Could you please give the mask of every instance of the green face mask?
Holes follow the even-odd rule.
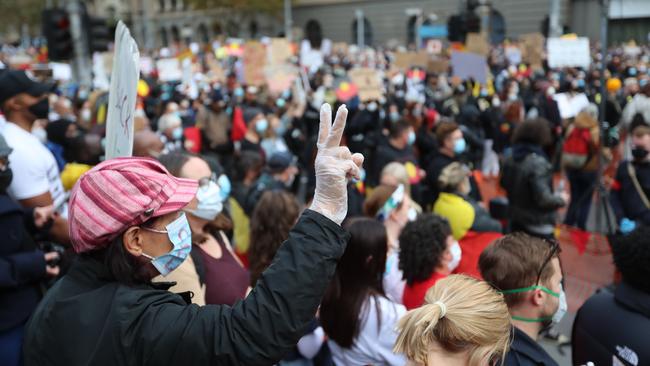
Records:
[[[536,290],[538,289],[543,291],[556,298],[561,298],[561,294],[553,291],[544,286],[536,285],[537,286],[532,286],[524,288],[515,289],[507,290],[500,291],[500,293],[505,294],[509,294],[526,292]],[[526,322],[535,323],[539,322],[540,323],[547,323],[554,320],[554,314],[553,316],[538,318],[528,318],[516,316],[511,316],[511,319]]]

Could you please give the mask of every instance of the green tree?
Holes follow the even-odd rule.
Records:
[[[219,8],[228,8],[233,10],[233,11],[245,13],[254,12],[263,12],[277,15],[283,8],[284,0],[186,0],[187,3],[196,9]]]

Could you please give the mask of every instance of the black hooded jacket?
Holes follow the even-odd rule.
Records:
[[[307,210],[290,233],[268,270],[263,273],[256,286],[246,299],[237,303],[233,307],[212,305],[201,307],[194,304],[188,305],[181,296],[147,285],[127,286],[116,281],[103,263],[87,257],[80,258],[69,271],[48,293],[27,325],[24,346],[25,366],[66,365],[271,365],[276,363],[295,346],[311,322],[344,250],[347,236],[341,227],[318,213]]]

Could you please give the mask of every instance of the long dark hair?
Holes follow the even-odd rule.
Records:
[[[387,236],[385,227],[377,220],[365,218],[354,218],[347,223],[346,229],[351,235],[345,251],[339,263],[333,279],[323,298],[320,313],[321,323],[328,336],[343,348],[350,348],[359,333],[361,323],[367,312],[368,308],[363,308],[368,296],[385,296],[382,283],[383,275],[385,270],[387,247]],[[377,318],[379,324],[380,318],[379,303],[377,301]]]
[[[262,272],[270,265],[276,253],[280,246],[288,237],[290,229],[294,226],[299,214],[300,207],[298,202],[292,194],[282,191],[267,191],[262,196],[251,215],[250,228],[249,268],[251,275],[251,285],[254,286]]]

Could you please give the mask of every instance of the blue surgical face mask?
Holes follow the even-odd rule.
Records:
[[[183,135],[183,131],[182,127],[176,127],[172,132],[172,137],[174,140],[178,140],[182,139]]]
[[[390,112],[390,113],[389,117],[391,122],[395,122],[399,121],[400,117],[400,113],[395,111],[396,112]]]
[[[220,198],[222,202],[226,201],[231,192],[232,186],[231,188],[231,183],[228,177],[224,174],[222,174],[217,180],[216,184],[217,183],[220,189]]]
[[[453,150],[455,154],[460,154],[464,152],[466,148],[466,142],[464,138],[459,138],[461,139],[456,140],[453,147]]]
[[[414,131],[410,131],[408,135],[407,145],[411,146],[415,143],[416,139],[416,135]]]
[[[261,135],[265,133],[268,128],[268,122],[266,119],[262,119],[257,121],[255,127],[257,133]]]
[[[243,88],[239,87],[234,90],[234,96],[237,98],[242,98],[244,96],[244,92]]]
[[[154,258],[146,253],[142,253],[143,257],[150,259],[152,263],[162,276],[166,276],[180,266],[189,255],[191,251],[191,231],[189,223],[184,213],[181,213],[181,216],[166,226],[166,230],[159,230],[143,227],[143,229],[149,231],[157,233],[166,234],[174,246],[170,252]]]
[[[199,218],[210,221],[214,220],[223,210],[223,201],[221,198],[221,190],[219,186],[216,182],[209,180],[207,184],[199,187],[196,194],[198,204],[196,210],[186,209],[186,211]]]
[[[276,100],[276,106],[279,108],[284,108],[285,104],[286,106],[286,101],[284,99],[280,98]]]

